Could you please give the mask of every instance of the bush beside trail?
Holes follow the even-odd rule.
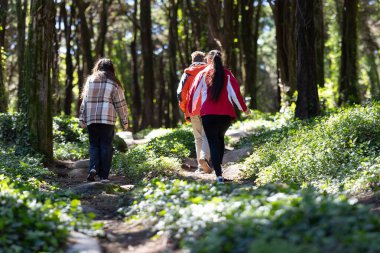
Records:
[[[244,162],[245,178],[253,180],[260,185],[273,182],[282,182],[302,186],[311,185],[320,190],[325,190],[331,192],[347,191],[352,193],[356,193],[370,189],[380,182],[380,159],[379,155],[380,145],[380,105],[376,103],[371,106],[362,107],[358,106],[341,110],[328,116],[317,118],[309,122],[295,122],[282,128],[265,132],[250,137],[245,143],[251,140],[254,146],[254,153]]]

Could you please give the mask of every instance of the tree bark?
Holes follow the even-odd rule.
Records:
[[[30,122],[31,140],[33,148],[44,155],[48,161],[52,159],[53,155],[52,117],[52,105],[51,101],[52,87],[52,77],[53,53],[54,48],[53,41],[55,25],[55,8],[53,0],[31,0],[31,21],[29,31],[25,73],[26,72],[25,84],[28,90],[29,97],[28,106],[28,114]]]
[[[89,5],[90,4],[86,3],[82,0],[75,0],[77,1],[73,1],[77,4],[78,10],[78,16],[80,20],[80,30],[81,48],[84,58],[85,67],[84,71],[85,71],[84,75],[86,76],[90,74],[92,69],[94,65],[94,60],[92,55],[91,38],[91,32],[87,23],[85,12]]]
[[[358,4],[358,0],[344,0],[343,14],[342,33],[342,44],[341,61],[339,83],[339,98],[338,103],[339,105],[348,104],[360,103],[360,97],[358,89],[357,61],[357,20]]]
[[[250,103],[250,107],[257,109],[257,86],[256,82],[257,74],[257,41],[259,33],[259,22],[262,0],[259,0],[257,3],[256,8],[254,8],[254,0],[243,0],[240,2],[241,16],[241,35],[240,35],[242,47],[243,54],[244,70],[243,79],[245,90],[245,94],[251,98]]]
[[[24,78],[25,72],[24,74],[25,50],[25,43],[26,39],[25,36],[26,22],[27,0],[17,0],[16,4],[17,14],[17,54],[18,76],[18,88],[17,95],[18,99],[17,104],[18,110],[25,112],[26,110],[26,97],[24,85]]]
[[[295,24],[296,2],[292,0],[276,0],[274,5],[272,1],[268,1],[271,5],[274,16],[276,31],[277,54],[277,58],[279,69],[279,77],[283,92],[289,97],[291,98],[296,90],[297,86],[296,78],[297,74],[296,67],[296,51],[295,28]]]
[[[296,22],[297,56],[297,83],[298,93],[295,116],[296,118],[305,119],[320,115],[320,109],[316,79],[315,40],[314,9],[315,0],[297,0]]]
[[[61,4],[61,14],[64,27],[64,31],[66,44],[66,56],[65,60],[66,66],[66,71],[65,90],[65,94],[64,111],[65,115],[71,115],[71,107],[73,100],[73,75],[74,69],[71,52],[72,50],[71,44],[72,38],[72,33],[71,28],[73,24],[73,6],[71,6],[71,11],[70,20],[68,20],[65,0]]]
[[[4,79],[4,75],[3,70],[4,72],[3,59],[3,54],[5,46],[5,29],[7,21],[8,1],[9,0],[2,0],[0,3],[0,27],[1,25],[0,32],[0,112],[7,112],[8,108],[8,101],[6,89]]]
[[[135,134],[140,128],[140,122],[142,111],[141,94],[138,77],[138,62],[136,44],[137,46],[137,35],[138,31],[137,26],[137,7],[139,1],[135,0],[134,6],[133,19],[134,20],[133,25],[133,40],[131,45],[132,71],[132,83],[131,87],[132,101],[133,101],[131,109],[132,113],[132,130]]]
[[[219,0],[207,0],[208,16],[208,22],[209,30],[213,39],[219,47],[222,53],[224,64],[229,68],[232,64],[232,55],[233,51],[232,49],[234,37],[233,24],[233,18],[234,0],[224,0],[223,7]],[[223,15],[223,26],[220,25],[221,21],[221,15]]]
[[[144,109],[142,127],[143,129],[153,125],[154,113],[154,105],[153,103],[155,86],[154,83],[153,56],[152,34],[151,33],[152,29],[151,14],[151,5],[150,1],[146,1],[142,0],[140,3],[140,11],[141,43],[141,47],[143,59],[143,76],[144,98]]]
[[[359,11],[360,31],[360,38],[364,45],[363,49],[365,56],[364,55],[368,68],[368,75],[370,84],[369,85],[370,90],[371,98],[378,100],[380,99],[380,78],[377,66],[376,59],[377,52],[380,50],[379,44],[376,41],[371,31],[370,26],[371,28],[370,19],[371,15],[376,15],[375,13],[377,10],[365,2],[361,2],[361,7]]]
[[[323,8],[323,0],[316,0],[314,14],[315,12],[314,18],[316,37],[315,45],[316,49],[316,54],[315,52],[316,60],[316,79],[317,83],[320,87],[324,87],[324,46],[325,42],[324,29]]]
[[[172,112],[172,127],[176,126],[179,120],[179,108],[177,98],[177,87],[179,81],[177,75],[177,64],[176,60],[177,52],[176,42],[178,39],[178,24],[177,20],[178,4],[178,0],[170,0],[169,15],[169,43],[168,52],[169,64],[170,86],[170,97]]]
[[[102,3],[102,10],[100,14],[100,21],[99,34],[95,50],[97,57],[97,58],[104,57],[104,53],[106,37],[107,32],[108,28],[108,14],[109,8],[112,4],[112,0],[103,0]]]

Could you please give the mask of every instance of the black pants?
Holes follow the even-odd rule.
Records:
[[[222,176],[222,171],[221,166],[223,158],[225,146],[224,139],[225,134],[231,124],[231,117],[227,115],[206,115],[202,117],[202,122],[205,133],[209,144],[212,163],[216,174],[216,176]]]
[[[90,147],[89,149],[90,157],[90,166],[89,170],[94,169],[96,170],[98,176],[102,179],[106,179],[108,178],[111,166],[113,153],[113,148],[112,143],[114,135],[114,130],[115,126],[106,124],[90,124],[88,127]]]

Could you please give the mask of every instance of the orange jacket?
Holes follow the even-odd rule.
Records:
[[[185,115],[185,117],[187,121],[190,116],[188,110],[188,104],[189,94],[188,94],[194,80],[195,76],[207,66],[206,63],[202,62],[195,62],[185,69],[180,81],[177,91],[177,96],[179,101],[179,105],[181,109]]]

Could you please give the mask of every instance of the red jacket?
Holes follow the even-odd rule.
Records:
[[[207,65],[203,62],[195,62],[185,69],[178,87],[177,92],[177,96],[179,101],[179,105],[181,109],[185,115],[185,118],[187,119],[189,118],[188,105],[189,92],[190,88],[192,85],[193,81],[198,73],[204,69]]]
[[[239,85],[236,79],[233,75],[229,69],[225,69],[225,79],[224,86],[219,97],[217,101],[213,101],[211,98],[209,85],[206,82],[207,72],[211,70],[211,66],[209,66],[198,74],[195,79],[192,87],[190,91],[188,106],[188,110],[191,116],[196,115],[204,116],[205,115],[227,115],[234,119],[237,117],[234,108],[233,104],[235,104],[239,110],[246,111],[247,107],[241,94]]]

